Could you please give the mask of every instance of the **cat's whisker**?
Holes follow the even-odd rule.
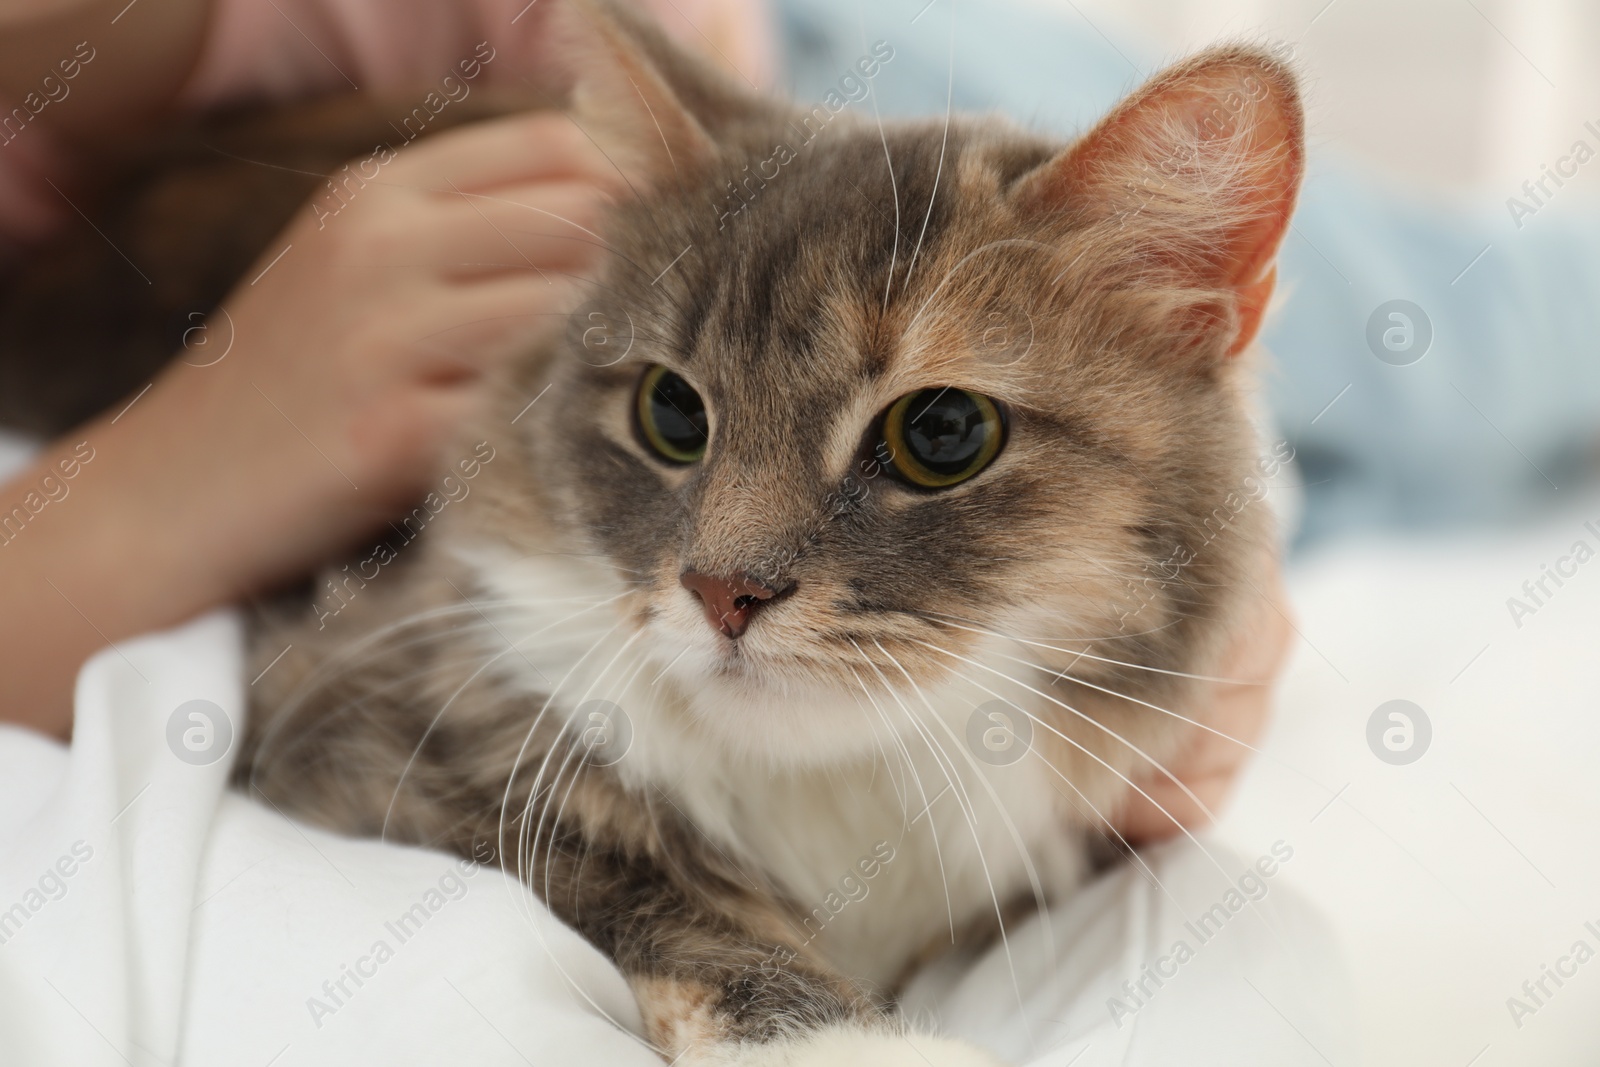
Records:
[[[557,832],[562,823],[568,801],[582,774],[582,766],[587,759],[588,753],[580,743],[572,745],[574,750],[579,753],[580,769],[574,775],[551,823],[552,835]],[[638,654],[634,656],[630,672],[622,682],[611,690],[613,697],[623,696],[649,661],[645,654]],[[548,898],[552,875],[551,870],[555,851],[552,847],[547,853],[544,880],[546,892],[544,896]]]
[[[1107,635],[1091,636],[1073,636],[1033,638],[1027,640],[1042,641],[1052,640],[1077,642],[1092,644],[1116,640],[1126,640],[1162,632],[1177,624],[1175,620],[1145,630]],[[927,610],[903,611],[901,613],[942,625],[947,625],[950,619],[976,626],[976,621],[965,617]],[[993,636],[1009,640],[1025,640],[1014,635],[1001,633],[996,631],[980,630]]]
[[[1018,852],[1039,912],[1043,917],[1048,932],[1049,925],[1043,887],[1029,849],[1006,806],[970,751],[939,714],[910,673],[879,641],[874,640],[874,645],[904,677],[928,712],[928,717],[948,734],[986,792]],[[1025,1010],[1005,922],[1005,916],[977,827],[975,808],[966,787],[962,785],[959,794],[967,798],[964,809],[991,900],[1019,1009]],[[952,780],[960,783],[962,776],[938,738],[926,732],[918,722],[918,716],[908,708],[908,716],[942,759],[950,762]]]
[[[560,820],[572,791],[582,774],[584,759],[581,743],[570,743],[560,747],[564,749],[563,757],[553,777],[545,781],[541,773],[537,791],[530,794],[527,806],[531,809],[540,793],[545,797],[538,805],[539,815],[526,851],[522,874],[524,883],[535,886],[535,868],[546,819],[550,819],[550,841],[546,849],[546,867],[541,898],[547,901],[552,899],[551,888],[551,866],[555,851],[555,838],[560,826]],[[574,772],[559,805],[551,803],[570,766]],[[552,807],[556,809],[552,818]]]
[[[644,1036],[636,1034],[588,993],[584,984],[566,968],[559,953],[548,944],[539,925],[539,920],[535,913],[532,894],[520,894],[524,917],[545,949],[547,956],[569,987],[577,992],[591,1009],[619,1030],[664,1059],[668,1058],[668,1052]],[[523,852],[517,855],[517,870],[515,874],[505,869],[505,854],[503,850],[499,857],[502,871],[530,888],[534,885],[531,852],[527,872],[523,872]],[[524,808],[521,818],[523,829],[519,834],[526,830],[534,794],[530,792],[530,805]],[[506,808],[502,804],[500,831],[503,840]],[[541,899],[550,903],[548,877],[545,884],[546,893]],[[569,751],[575,750],[577,746],[572,746]]]
[[[690,651],[692,646],[687,645],[654,676],[648,686],[654,688],[667,673]]]
[[[592,134],[584,128],[569,108],[563,115],[582,134],[605,159],[629,190],[635,203],[643,207],[647,218],[659,237],[666,243],[667,239],[654,210],[650,206],[649,198],[645,197],[627,174]]]
[[[927,813],[936,797],[930,799],[914,761],[901,738],[857,671],[852,666],[851,671],[862,691],[883,722],[887,731],[899,749],[906,768],[915,784],[923,806],[922,812]],[[953,902],[939,838],[933,818],[929,815],[930,838],[934,848],[936,865],[939,870],[946,905],[948,930],[953,941],[956,935]],[[908,810],[903,812],[904,828],[908,833],[915,821]],[[874,666],[858,645],[857,650],[870,669]]]
[[[615,246],[606,241],[603,236],[567,217],[551,211],[504,198],[478,192],[462,191],[463,198],[483,200],[525,210],[553,219],[577,230],[593,239],[592,243],[616,254]],[[558,237],[558,234],[538,234],[542,236]]]
[[[1095,816],[1094,826],[1103,835],[1109,832],[1120,844],[1122,853],[1132,859],[1151,883],[1156,885],[1186,919],[1190,917],[1176,897],[1115,825],[1108,812],[1103,811],[1063,772],[1041,754],[1035,753],[1046,767],[1070,789]],[[1043,722],[1026,709],[966,675],[959,675],[962,679],[976,688],[1004,702],[1030,720],[1051,729],[1050,725]],[[1070,744],[1076,744],[1070,739],[1062,738]]]
[[[923,742],[946,778],[971,835],[976,856],[985,881],[1018,1004],[1022,1006],[1023,1000],[1005,922],[1005,912],[1000,900],[978,826],[976,806],[955,761],[913,708],[906,705],[882,671],[862,652],[863,656]],[[875,639],[873,644],[905,678],[934,721],[946,731],[964,754],[988,794],[1019,853],[1040,911],[1044,910],[1043,890],[1026,844],[989,780],[978,768],[970,753],[965,750],[903,665]],[[930,820],[930,829],[937,841],[937,827],[932,815],[931,803],[924,809]],[[952,942],[955,936],[952,920]]]
[[[501,815],[496,844],[503,858],[506,853],[505,826],[506,812],[511,810],[511,796],[517,776],[525,767],[524,759],[545,716],[568,681],[612,634],[624,624],[620,619],[598,638],[581,656],[577,657],[562,678],[551,690],[530,723],[519,748],[511,763],[506,785],[500,804]],[[519,830],[517,862],[520,875],[522,834]]]
[[[405,783],[423,749],[439,724],[460,695],[464,692],[485,672],[506,656],[515,651],[514,646],[509,646],[491,655],[452,692],[424,729],[396,780],[384,818],[379,836],[381,840],[388,840],[389,827]]]
[[[878,105],[876,86],[869,83],[869,96],[872,102],[874,118],[877,125],[884,152],[895,210],[891,256],[886,278],[883,302],[883,313],[887,313],[894,278],[900,233],[900,224],[901,212],[894,166],[887,142],[887,138]],[[865,39],[864,20],[862,26],[863,44]]]
[[[924,642],[918,641],[926,647],[994,674],[1066,710],[1122,744],[1148,763],[1170,781],[1211,820],[1215,822],[1215,816],[1199,797],[1163,764],[1134,743],[1100,721],[1053,696],[1035,688],[1015,677],[981,662]],[[1095,759],[1122,778],[1120,773],[1091,752],[1030,712],[1024,712],[1034,720]],[[1157,803],[1129,780],[1124,777],[1125,781],[1153,804]],[[1178,825],[1177,820],[1157,804],[1162,814]]]
[[[903,290],[908,290],[920,250],[923,243],[937,198],[948,144],[953,98],[953,84],[955,25],[954,9],[952,5],[949,48],[947,63],[947,103],[938,161],[929,203],[917,241],[903,280]]]
[[[970,769],[976,773],[1018,850],[1038,908],[1043,912],[1046,905],[1042,881],[1039,877],[1030,852],[1007,806],[1003,803],[988,776],[983,773],[972,753],[943,717],[939,715],[923,689],[901,662],[879,642],[874,640],[879,650],[901,674],[928,711],[929,718],[943,730],[965,759]],[[1048,930],[1050,923],[1046,914],[1044,921]],[[998,917],[1003,928],[1003,918]]]
[[[445,618],[454,613],[469,615],[472,611],[464,605],[446,605],[405,617],[385,626],[356,642],[334,650],[320,665],[283,700],[278,715],[259,739],[257,757],[252,766],[251,783],[272,757],[268,753],[279,754],[275,744],[297,718],[300,710],[317,692],[360,655],[369,653],[375,656],[385,652],[384,642],[406,627]],[[425,644],[437,639],[426,631],[416,639],[415,644]],[[305,736],[296,736],[295,741],[304,742]]]
[[[1023,238],[1004,238],[988,242],[966,254],[950,269],[913,315],[903,333],[910,335],[928,308],[954,276],[964,265],[974,258],[994,248],[1012,246],[1033,247],[1054,256],[1059,251],[1052,246],[1041,242]]]
[[[1271,682],[1260,680],[1248,680],[1170,670],[1097,655],[1081,650],[1062,647],[981,628],[946,622],[951,627],[1015,642],[1021,644],[1062,653],[1080,658],[1152,673],[1195,680],[1249,686],[1264,686]],[[1040,665],[1041,670],[1051,670]]]
[[[1114,836],[1120,847],[1120,852],[1129,857],[1141,869],[1148,880],[1162,889],[1163,893],[1176,905],[1177,900],[1134,847],[1118,829],[1108,815],[1099,808],[1062,770],[1040,754],[1036,753],[1044,767],[1072,791],[1076,797],[1093,815],[1095,819],[1084,821],[1103,836]],[[1004,700],[968,676],[952,670],[953,677]],[[1013,708],[1017,707],[1013,702],[1006,700]]]
[[[618,661],[632,646],[643,631],[635,630],[622,643],[606,664],[602,667],[577,699],[571,702],[571,706],[575,709],[580,707],[591,698],[597,686],[601,684]],[[566,745],[550,745],[534,781],[536,787],[541,780],[553,754],[557,748],[566,748],[567,752],[563,759],[563,768],[574,752],[582,754],[582,737],[581,732],[578,737],[570,740]],[[550,808],[547,803],[541,810],[537,824],[534,828],[527,854],[530,867],[528,873],[531,880],[532,874],[531,864],[537,860],[537,850],[546,820],[550,813]],[[552,835],[556,825],[552,822]],[[530,791],[530,804],[533,795]]]
[[[1000,657],[1045,673],[1066,678],[1077,684],[1161,713],[1207,732],[1256,754],[1260,754],[1260,750],[1249,743],[1201,722],[1137,697],[1095,683],[1065,671],[1055,671],[1048,667],[1020,658],[996,652]]]
[[[970,678],[969,683],[1005,702],[1020,712],[1035,724],[1042,727],[1102,766],[1144,799],[1177,829],[1230,884],[1233,876],[1200,841],[1185,824],[1135,782],[1095,753],[1041,717]],[[1187,785],[1170,772],[1165,766],[1128,740],[1084,713],[1012,676],[964,656],[930,645],[931,649],[995,674],[1017,686],[1068,711],[1102,730],[1140,756],[1175,785],[1214,823],[1215,816]]]
[[[906,781],[902,778],[896,778],[888,749],[875,721],[869,716],[863,717],[873,736],[873,741],[880,758],[873,763],[867,791],[871,792],[880,768],[884,770],[887,775],[896,800],[902,811],[906,811],[909,803],[909,792]],[[856,700],[857,708],[861,707],[859,700]]]
[[[945,753],[937,741],[924,727],[921,721],[905,703],[878,665],[872,662],[863,652],[863,657],[877,676],[881,684],[927,747],[941,773],[945,775],[949,789],[954,795],[964,817],[975,835],[974,809],[970,796],[953,761],[948,761]],[[975,836],[980,863],[983,863],[982,848]]]
[[[555,621],[539,629],[523,635],[514,642],[508,642],[506,648],[491,656],[453,691],[430,721],[415,745],[395,784],[385,816],[380,839],[386,840],[389,825],[406,779],[427,742],[452,705],[479,677],[507,655],[516,652],[521,655],[519,646],[524,642],[540,635],[553,628],[565,625],[587,613],[604,607],[620,598],[619,594],[563,619]],[[485,625],[499,633],[491,621],[484,619]]]

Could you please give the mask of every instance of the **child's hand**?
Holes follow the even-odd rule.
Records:
[[[210,323],[201,361],[232,345],[220,363],[202,367],[175,363],[117,427],[152,473],[128,475],[129,484],[160,485],[174,513],[182,513],[209,544],[192,546],[223,596],[294,575],[381,525],[427,490],[453,434],[483,397],[483,377],[499,360],[554,326],[575,301],[579,275],[594,266],[601,250],[598,221],[617,174],[574,124],[560,115],[540,114],[504,119],[454,131],[405,148],[365,186],[349,186],[342,209],[330,193],[305,210],[267,250]]]
[[[0,549],[0,650],[0,719],[24,722],[61,736],[71,727],[71,680],[86,656],[109,641],[175,624],[194,614],[299,574],[373,530],[425,491],[445,457],[440,454],[483,396],[486,372],[541,331],[555,328],[602,249],[593,231],[618,178],[598,150],[563,116],[541,114],[509,118],[441,134],[404,149],[331,217],[308,206],[270,247],[207,326],[206,344],[172,366],[124,412],[109,412],[45,451],[32,468],[0,488],[0,513],[8,513],[84,440],[93,453],[62,502],[51,504]]]
[[[1267,582],[1252,607],[1253,616],[1237,633],[1219,675],[1236,681],[1203,683],[1194,707],[1169,709],[1205,725],[1215,732],[1194,730],[1189,747],[1167,768],[1214,816],[1227,797],[1265,728],[1270,714],[1273,687],[1287,660],[1292,630],[1278,563],[1274,561]],[[1206,811],[1172,779],[1155,770],[1134,777],[1150,799],[1134,794],[1112,819],[1113,826],[1132,844],[1145,844],[1178,836],[1184,827],[1195,831],[1210,821]]]

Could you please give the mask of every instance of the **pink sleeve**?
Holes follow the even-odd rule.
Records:
[[[72,208],[50,184],[51,176],[59,178],[63,170],[59,153],[54,150],[43,129],[23,128],[23,133],[0,132],[0,268],[6,267],[20,255],[23,248],[45,238],[72,214]]]
[[[513,83],[522,77],[535,80],[546,67],[545,28],[554,0],[217,0],[200,62],[184,93],[184,103],[197,108],[244,100],[298,96],[348,88],[389,91],[431,86],[486,42],[496,58],[482,69],[486,83]],[[761,0],[635,0],[661,20],[669,32],[696,47],[721,53],[754,83],[764,84],[771,78],[773,52],[768,15]]]
[[[461,76],[461,63],[494,56],[476,68],[482,84],[515,84],[524,78],[536,83],[546,67],[546,25],[554,0],[213,0],[211,20],[196,69],[180,97],[180,105],[193,110],[249,101],[293,98],[349,89],[424,92],[448,75]],[[0,128],[0,269],[73,217],[74,209],[51,184],[71,189],[71,162],[54,149],[44,128],[28,128],[25,135]],[[703,53],[720,55],[753,84],[769,85],[774,67],[770,21],[764,0],[634,0],[661,20],[667,31]]]

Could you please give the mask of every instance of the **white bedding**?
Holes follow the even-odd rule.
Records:
[[[222,612],[170,633],[125,643],[94,658],[79,678],[76,739],[71,751],[14,728],[0,732],[0,908],[19,904],[29,913],[0,936],[0,1045],[6,1064],[546,1063],[648,1065],[659,1061],[629,1036],[638,1018],[625,984],[604,960],[501,873],[433,852],[339,838],[295,824],[224,789],[229,757],[198,766],[176,758],[168,740],[168,720],[189,700],[210,700],[228,716],[237,737],[244,699],[237,618]],[[1187,1063],[1320,1062],[1279,1011],[1335,1063],[1351,1063],[1332,948],[1284,879],[1299,854],[1245,887],[1260,900],[1228,917],[1203,946],[1180,925],[1226,898],[1230,883],[1261,857],[1183,847],[1157,851],[1149,860],[1165,891],[1130,870],[1107,879],[1051,917],[1061,956],[1053,965],[1037,919],[1012,933],[1010,964],[1001,950],[924,976],[907,999],[915,1016],[986,1044],[1019,1063],[1169,1063],[1172,1049],[1185,1048]],[[1107,998],[1187,936],[1195,958],[1160,965],[1178,976],[1148,1000],[1113,1019]]]
[[[1585,965],[1516,1025],[1505,1001],[1560,958],[1600,915],[1600,862],[1594,843],[1600,571],[1579,573],[1518,630],[1504,600],[1579,537],[1600,499],[1586,505],[1499,541],[1348,547],[1291,575],[1303,635],[1272,730],[1224,824],[1204,839],[1217,865],[1188,843],[1157,850],[1147,858],[1163,889],[1130,868],[1114,873],[1053,914],[1055,961],[1036,921],[1014,932],[1008,948],[924,974],[907,997],[912,1014],[1024,1064],[1354,1064],[1362,1037],[1368,1064],[1590,1064],[1600,1043],[1600,961]],[[295,824],[224,789],[230,757],[200,766],[176,758],[167,724],[181,704],[203,698],[223,709],[238,736],[244,698],[237,618],[225,612],[100,653],[79,677],[76,736],[71,750],[17,729],[0,729],[0,1063],[25,1065],[419,1063],[652,1064],[658,1061],[629,1035],[638,1018],[624,983],[608,964],[495,868],[472,869],[443,854],[336,838]],[[1366,719],[1378,704],[1402,696],[1426,708],[1435,727],[1431,751],[1410,767],[1381,763],[1366,746]],[[1203,944],[1182,923],[1228,901],[1229,884],[1281,842],[1293,855],[1244,887],[1258,897]],[[1150,964],[1175,974],[1143,1004],[1120,987]],[[1359,995],[1347,1007],[1340,958],[1350,961]],[[1192,960],[1162,962],[1180,938],[1195,948]],[[427,916],[393,925],[417,904]]]

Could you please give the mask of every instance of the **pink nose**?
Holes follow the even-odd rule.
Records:
[[[691,570],[682,573],[680,583],[700,600],[707,621],[713,628],[729,638],[737,638],[744,633],[757,609],[781,593],[747,575],[731,578],[711,576]]]

